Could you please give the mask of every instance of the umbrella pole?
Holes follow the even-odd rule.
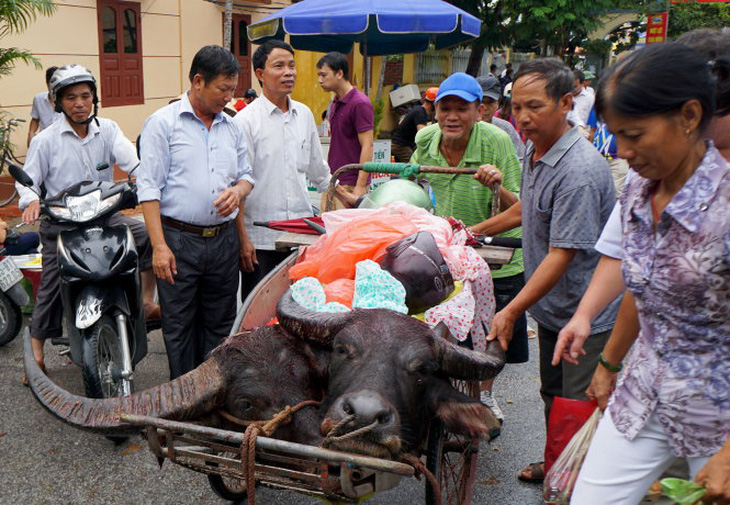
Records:
[[[370,63],[367,52],[367,35],[365,35],[363,41],[364,70],[365,75],[364,76],[364,82],[363,86],[365,95],[369,97],[370,79]]]

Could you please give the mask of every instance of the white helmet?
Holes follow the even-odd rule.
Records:
[[[92,90],[93,96],[94,112],[87,122],[96,116],[98,100],[96,82],[95,78],[87,68],[77,64],[72,64],[59,67],[53,74],[49,82],[52,98],[55,104],[55,108],[56,112],[63,112],[63,111],[58,99],[60,92],[67,87],[84,82],[89,84]]]
[[[96,80],[88,69],[80,65],[74,64],[60,66],[53,74],[49,82],[54,102],[57,101],[58,94],[62,89],[75,84],[86,82],[90,83],[95,95],[96,93]]]

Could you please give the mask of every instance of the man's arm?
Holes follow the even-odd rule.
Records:
[[[29,129],[27,139],[27,146],[30,146],[31,141],[34,136],[35,136],[37,131],[39,127],[39,120],[36,118],[32,118],[30,123],[29,125]]]
[[[308,133],[304,140],[311,145],[310,154],[310,159],[308,160],[307,177],[311,182],[315,184],[319,192],[326,192],[331,178],[330,169],[324,158],[319,137],[314,119],[310,112],[307,122],[307,129]]]
[[[469,228],[472,232],[490,236],[494,236],[522,225],[521,213],[522,203],[520,200],[503,212]]]
[[[373,158],[373,129],[358,133],[358,139],[361,147],[359,163],[371,162]],[[359,171],[358,178],[354,192],[358,197],[368,192],[368,180],[369,174],[364,171]]]
[[[216,208],[218,214],[223,217],[227,217],[228,216],[241,207],[246,196],[248,196],[253,188],[253,185],[247,180],[239,180],[236,184],[224,189],[219,195],[213,203]]]
[[[578,250],[550,247],[547,254],[523,288],[508,305],[494,316],[491,329],[487,339],[491,341],[498,338],[505,352],[511,340],[515,322],[524,312],[541,299],[553,288],[568,269]]]
[[[252,272],[254,269],[254,265],[258,264],[255,248],[253,244],[247,235],[244,211],[245,199],[241,201],[238,216],[237,214],[235,222],[240,244],[239,259],[241,268],[247,272]]]
[[[145,223],[153,250],[153,271],[158,278],[174,284],[174,277],[177,273],[176,262],[174,255],[166,243],[162,229],[159,200],[149,200],[141,203]]]

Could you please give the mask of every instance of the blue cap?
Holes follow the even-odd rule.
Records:
[[[447,96],[456,96],[468,102],[482,101],[483,92],[481,87],[475,78],[465,73],[459,72],[453,74],[443,81],[439,86],[436,102]]]

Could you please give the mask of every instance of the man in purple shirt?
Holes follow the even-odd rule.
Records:
[[[317,62],[318,74],[318,81],[324,90],[334,92],[335,96],[329,112],[329,119],[331,130],[331,140],[328,158],[328,163],[332,173],[346,164],[372,162],[373,152],[373,107],[368,97],[353,86],[349,81],[349,66],[346,56],[337,52],[329,52]],[[368,192],[369,176],[365,171],[345,173],[340,179],[340,185],[346,190],[354,194],[355,199]]]

